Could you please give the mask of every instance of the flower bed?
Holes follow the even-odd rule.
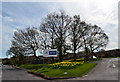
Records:
[[[77,66],[84,64],[84,61],[80,62],[62,62],[51,64],[49,64],[49,67],[51,67],[55,69],[57,68],[64,69],[72,69],[76,67]]]

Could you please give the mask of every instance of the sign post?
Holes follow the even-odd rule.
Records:
[[[57,49],[47,49],[43,51],[43,57],[57,57],[58,53]]]
[[[57,57],[58,53],[57,49],[47,49],[43,51],[43,57],[51,57],[53,62],[54,62],[54,57]]]

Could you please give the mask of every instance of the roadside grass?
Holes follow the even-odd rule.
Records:
[[[31,69],[38,69],[43,67],[43,64],[24,64],[19,66],[20,68]]]
[[[102,60],[102,58],[95,58],[93,59],[89,59],[89,61],[95,61]]]
[[[104,57],[107,58],[120,58],[120,57]]]
[[[88,61],[84,61],[84,59],[82,58],[80,58],[75,61],[71,60],[73,59],[67,60],[62,61],[64,62],[59,62],[51,64],[24,64],[19,66],[20,68],[24,68],[29,70],[30,71],[41,74],[46,75],[44,76],[55,78],[55,77],[59,78],[70,77],[74,77],[81,76],[85,74],[91,70],[91,69],[97,65],[97,63],[88,63]],[[92,61],[94,60],[89,60]],[[98,60],[97,58],[96,60]]]
[[[72,60],[74,59],[64,60],[66,62],[78,62],[85,61],[85,59],[83,58],[80,58],[76,59],[76,61]],[[87,62],[92,61],[102,60],[102,58],[92,58],[94,59],[90,58],[89,57],[89,61]]]
[[[85,74],[89,71],[98,64],[96,63],[85,63],[85,64],[75,67],[77,68],[69,69],[65,70],[67,69],[58,69],[60,68],[55,69],[47,67],[43,69],[42,68],[35,70],[35,69],[30,71],[33,71],[31,72],[39,73],[43,74],[49,77],[72,77],[81,76]],[[66,71],[66,75],[65,73]]]
[[[86,60],[83,58],[78,58],[78,60],[77,58],[75,62],[84,61]],[[68,59],[70,60],[63,60],[66,62],[74,62],[74,60],[72,59]]]

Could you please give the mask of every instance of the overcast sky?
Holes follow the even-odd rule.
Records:
[[[55,1],[50,2],[50,0],[46,2],[42,2],[35,0],[33,0],[37,2],[16,2],[13,0],[14,2],[2,2],[2,6],[0,9],[1,14],[0,15],[0,20],[2,17],[2,28],[0,28],[0,31],[2,31],[2,36],[0,36],[1,39],[2,37],[2,40],[0,40],[0,45],[2,45],[2,49],[1,47],[0,50],[2,53],[0,53],[0,57],[6,57],[5,52],[9,49],[13,35],[14,31],[17,29],[22,29],[31,26],[39,27],[41,20],[48,14],[55,11],[62,10],[63,10],[68,14],[72,16],[75,15],[80,15],[81,19],[82,20],[87,22],[88,23],[95,24],[101,27],[109,37],[110,39],[110,41],[106,49],[108,50],[113,49],[117,49],[118,47],[118,0],[77,0],[69,2],[70,0],[67,0],[67,2],[65,2],[62,0],[58,2],[53,2]],[[8,1],[10,0],[5,0]],[[0,4],[1,6],[1,2]]]

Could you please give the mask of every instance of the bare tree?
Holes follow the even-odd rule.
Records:
[[[83,35],[81,31],[84,29],[81,28],[81,24],[79,23],[81,23],[80,16],[79,15],[75,15],[73,18],[70,28],[69,32],[70,34],[70,38],[72,45],[72,50],[74,55],[73,56],[75,57],[73,57],[75,61],[77,57],[76,54],[78,52],[76,52],[81,46],[80,42],[81,43],[80,39],[81,41],[81,38]]]
[[[87,39],[89,36],[89,32],[90,28],[89,28],[88,24],[86,24],[83,20],[80,24],[81,31],[81,35],[80,42],[82,43],[80,43],[82,47],[85,51],[85,58],[86,62],[89,58],[88,52],[89,54],[88,43]]]
[[[11,63],[17,65],[24,64],[25,62],[24,63],[25,50],[24,48],[20,47],[16,41],[12,41],[12,44],[9,50],[9,53],[14,57],[10,57],[15,59],[14,60],[12,59]],[[15,64],[15,62],[16,62],[16,63]]]
[[[89,48],[92,54],[94,54],[94,51],[98,51],[105,48],[107,45],[109,41],[109,38],[108,37],[101,28],[96,25],[91,26],[93,25],[89,25],[90,27],[89,33],[89,37],[87,39]]]
[[[13,56],[12,52],[9,50],[7,50],[6,53],[7,58],[9,55],[11,59],[11,56]]]
[[[50,38],[49,34],[43,31],[40,31],[40,43],[41,47],[40,48],[44,50],[45,49],[49,49],[50,47]]]
[[[71,17],[70,17],[67,15],[66,15],[64,11],[60,11],[56,13],[57,12],[55,12],[48,15],[47,15],[46,19],[45,17],[41,25],[40,24],[40,28],[44,28],[46,32],[47,31],[51,36],[52,41],[52,45],[54,45],[53,42],[54,44],[53,40],[54,41],[53,39],[54,37],[59,39],[59,45],[60,43],[59,50],[59,57],[61,62],[63,58],[62,54],[63,56],[62,48],[63,50],[63,43],[66,43],[62,41],[66,41],[63,39],[66,39],[68,33],[67,32],[71,22]]]
[[[65,43],[67,41],[62,41],[64,42],[63,45],[62,50],[63,56],[64,58],[64,56],[67,52],[65,51],[70,50],[71,50],[71,46],[69,44]],[[57,38],[55,38],[54,41],[55,46],[54,46],[58,51],[60,47],[60,46],[59,42],[61,41]],[[65,40],[65,39],[64,38],[64,40]]]
[[[90,51],[93,55],[94,53],[94,51],[99,50],[106,47],[109,41],[109,38],[108,37],[101,28],[96,25],[94,25],[86,24],[85,22],[81,22],[81,24],[82,28],[83,28],[81,32],[82,32],[82,37],[81,41],[84,49],[85,49],[86,55],[85,59],[86,58],[87,61],[89,58],[89,53]]]
[[[49,25],[46,23],[46,19],[43,20],[43,23],[41,24],[39,29],[41,33],[43,33],[44,37],[42,36],[41,37],[44,38],[43,40],[45,41],[47,41],[48,38],[49,37],[49,42],[50,42],[50,45],[49,46],[51,49],[54,49],[55,48],[54,39],[55,39],[55,35],[53,31],[54,27],[53,28],[49,27]],[[45,38],[47,38],[45,39]],[[45,45],[45,44],[44,44]]]
[[[40,45],[39,46],[40,40],[39,34],[40,35],[37,29],[33,27],[34,28],[27,28],[22,30],[18,30],[14,32],[14,35],[12,43],[17,45],[18,47],[23,49],[27,51],[27,52],[31,52],[31,49],[33,53],[36,60],[37,60],[36,51],[39,47]]]

